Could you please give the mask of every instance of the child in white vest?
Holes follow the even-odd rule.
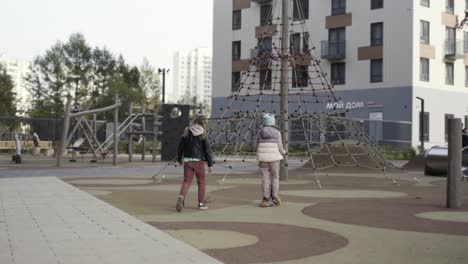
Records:
[[[275,127],[275,116],[271,114],[264,114],[263,119],[263,126],[257,135],[257,159],[259,163],[260,172],[262,177],[263,197],[259,207],[266,207],[272,205],[281,205],[281,199],[279,196],[279,174],[280,162],[286,153],[283,147],[281,133]]]

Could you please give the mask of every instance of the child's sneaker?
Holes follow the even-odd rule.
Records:
[[[274,197],[272,198],[272,202],[273,204],[278,206],[281,205],[282,201],[281,197],[277,196],[279,197]]]
[[[184,196],[182,195],[180,195],[177,200],[176,204],[176,208],[177,212],[181,212],[183,207],[184,207]]]
[[[198,206],[198,209],[201,210],[207,210],[208,208],[209,207],[205,204],[207,203],[201,202],[200,202]]]
[[[271,206],[271,203],[269,199],[270,198],[264,197],[259,206],[262,207],[267,207]]]

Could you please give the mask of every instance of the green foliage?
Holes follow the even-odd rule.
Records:
[[[63,116],[66,95],[72,95],[73,104],[78,104],[82,109],[89,108],[98,108],[114,104],[114,94],[118,93],[122,103],[120,110],[121,117],[125,115],[130,101],[139,103],[145,100],[144,94],[139,85],[140,74],[138,68],[127,65],[121,55],[117,60],[112,53],[104,48],[90,47],[82,34],[76,33],[71,35],[66,43],[58,42],[54,45],[41,56],[36,57],[31,66],[31,72],[25,79],[33,98],[32,104],[29,114],[33,117],[44,117],[59,118]]]
[[[415,149],[411,146],[403,147],[385,146],[381,146],[379,149],[386,159],[395,160],[409,160],[415,157],[417,153]]]
[[[0,116],[15,116],[17,110],[16,107],[15,100],[14,85],[11,77],[7,74],[6,69],[1,63],[0,66]]]

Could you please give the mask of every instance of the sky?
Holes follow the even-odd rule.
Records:
[[[141,65],[142,60],[145,56],[153,67],[172,68],[172,57],[174,52],[180,50],[188,50],[200,47],[212,48],[213,0],[63,0],[0,0],[0,53],[11,59],[32,60],[35,56],[44,54],[46,50],[58,41],[65,42],[72,33],[80,32],[84,35],[90,46],[106,47],[116,55],[122,54],[127,63],[137,66]]]

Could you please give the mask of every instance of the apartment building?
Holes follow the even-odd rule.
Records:
[[[305,24],[292,24],[290,39],[301,48],[308,44],[321,60],[321,64],[340,99],[337,103],[325,105],[319,111],[335,108],[351,109],[346,114],[346,118],[361,120],[366,123],[368,133],[377,143],[400,145],[420,145],[420,115],[424,117],[424,139],[426,147],[446,144],[447,118],[452,117],[462,118],[464,124],[468,124],[468,32],[464,29],[456,29],[465,17],[468,1],[438,0],[290,0],[290,17],[294,20],[305,18]],[[281,16],[281,0],[216,0],[214,5],[213,68],[213,116],[220,115],[220,108],[225,105],[240,75],[247,70],[253,55],[251,50],[258,45],[259,32],[266,32],[272,25],[271,35],[281,34],[276,24],[282,23],[275,19]],[[421,99],[424,100],[425,114],[421,115]],[[308,38],[310,42],[292,40]],[[268,26],[268,13],[272,24]]]
[[[7,74],[11,76],[14,84],[14,91],[16,94],[17,104],[17,108],[23,111],[27,110],[30,103],[31,97],[30,93],[27,88],[24,78],[30,70],[30,62],[21,61],[16,59],[9,58],[4,55],[0,55],[0,63],[6,67]]]
[[[181,101],[185,103],[194,103],[195,100],[197,104],[203,104],[207,110],[211,109],[212,89],[212,53],[211,49],[205,48],[198,48],[187,52],[179,51],[174,54],[174,90],[173,92],[174,96],[173,101]]]

